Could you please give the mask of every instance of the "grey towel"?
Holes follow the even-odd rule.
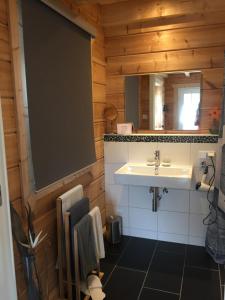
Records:
[[[82,198],[82,199],[77,201],[70,209],[69,211],[70,213],[70,223],[71,229],[73,229],[73,228],[85,215],[89,213],[89,199],[87,198]],[[73,230],[71,230],[72,233]]]
[[[74,227],[83,217],[89,213],[89,199],[87,198],[83,198],[75,203],[70,209],[69,211],[70,213],[70,232],[71,250],[71,257],[72,273],[72,277],[74,274]]]
[[[85,215],[77,225],[78,243],[79,258],[80,264],[80,274],[81,280],[86,281],[87,279],[87,275],[92,271],[97,268],[98,263],[97,258],[95,244],[94,234],[93,230],[92,219],[89,215]]]

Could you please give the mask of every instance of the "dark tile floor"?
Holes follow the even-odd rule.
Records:
[[[112,246],[106,242],[106,257],[101,263],[101,269],[104,273],[103,284],[107,300],[191,300],[222,300],[224,286],[225,274],[223,266],[218,266],[208,255],[203,247],[192,246],[188,245],[164,242],[140,238],[137,238],[124,236],[120,244]]]

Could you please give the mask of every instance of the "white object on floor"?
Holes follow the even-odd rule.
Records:
[[[91,215],[92,221],[94,234],[96,249],[97,259],[105,258],[105,250],[104,246],[103,233],[102,224],[101,215],[99,207],[95,206],[89,213],[90,217]]]
[[[100,280],[98,276],[94,275],[90,275],[89,277],[88,275],[88,288],[90,292],[90,297],[91,295],[92,300],[101,300],[105,298],[105,293],[103,293],[102,289],[102,285]]]
[[[91,296],[92,300],[101,300],[105,298],[105,293],[102,292],[102,284],[99,277],[96,275],[89,275],[86,282],[84,281],[82,281],[80,285],[80,289],[85,295],[90,296]]]
[[[68,210],[78,201],[82,199],[84,194],[83,193],[83,187],[82,185],[78,185],[76,186],[60,196],[59,198],[62,200],[62,216]]]

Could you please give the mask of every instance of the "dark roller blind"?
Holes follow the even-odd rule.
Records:
[[[36,189],[40,189],[64,177],[89,165],[95,161],[95,152],[93,132],[92,99],[91,64],[91,39],[90,35],[37,0],[21,0],[22,8],[23,32],[25,61],[30,131],[32,157]]]

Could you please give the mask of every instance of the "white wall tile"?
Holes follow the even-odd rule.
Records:
[[[172,164],[187,165],[191,164],[190,163],[190,144],[188,143],[158,143],[158,148],[160,151],[160,157],[161,163],[165,157],[170,159]]]
[[[128,186],[124,185],[106,185],[105,188],[105,194],[106,204],[116,206],[128,206]]]
[[[152,194],[149,193],[149,187],[135,186],[129,186],[129,205],[130,207],[143,208],[150,209],[151,211],[152,205]]]
[[[128,160],[128,147],[127,143],[121,142],[104,142],[104,154],[105,162],[108,163],[126,163]]]
[[[179,234],[184,235],[188,235],[188,214],[184,213],[172,212],[159,211],[161,212],[158,212],[158,231],[161,232]]]
[[[215,185],[218,189],[220,186],[221,165],[222,153],[222,147],[225,142],[223,139],[219,139],[218,142],[217,146],[216,159],[216,170]]]
[[[188,235],[181,235],[169,233],[166,233],[158,232],[158,240],[172,242],[178,243],[182,243],[187,244],[188,242]]]
[[[123,227],[129,227],[128,211],[128,207],[118,206],[116,206],[106,205],[106,216],[114,215],[118,215],[122,217],[122,221]]]
[[[124,235],[131,236],[130,232],[130,228],[125,226],[122,226],[122,234]]]
[[[205,216],[206,215],[194,214],[190,214],[189,229],[189,233],[191,236],[195,236],[204,238],[206,234],[207,228],[207,226],[203,225],[203,220]]]
[[[129,222],[131,227],[139,228],[140,229],[144,229],[148,230],[157,231],[157,213],[155,213],[150,210],[145,209],[135,208],[130,207],[129,210]]]
[[[105,184],[115,184],[115,179],[114,175],[115,171],[116,171],[125,164],[123,163],[115,163],[113,164],[105,164]]]
[[[204,215],[208,214],[209,210],[209,203],[207,200],[207,192],[191,191],[190,192],[190,213],[199,214],[204,214]],[[212,201],[213,194],[214,193],[210,193],[209,196],[209,197]]]
[[[134,142],[132,143],[128,143],[129,161],[130,162],[147,162],[149,159],[154,158],[154,153],[157,148],[157,143]]]
[[[181,190],[169,189],[167,194],[163,194],[162,189],[160,189],[160,193],[162,196],[161,200],[159,202],[159,210],[161,211],[165,211],[184,212],[188,212],[189,210],[189,191],[187,190]]]
[[[151,239],[157,239],[157,232],[155,231],[147,230],[136,228],[130,227],[130,236],[137,237],[139,237]]]
[[[197,237],[189,236],[189,244],[192,245],[201,246],[205,246],[205,238]]]

